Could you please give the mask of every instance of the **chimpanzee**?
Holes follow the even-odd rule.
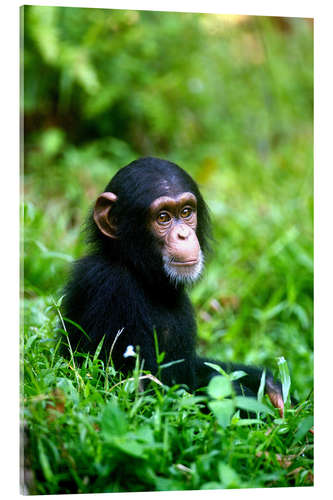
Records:
[[[193,309],[185,288],[196,281],[202,273],[205,255],[209,249],[211,226],[207,207],[194,180],[180,167],[168,161],[152,157],[147,157],[136,160],[119,170],[99,196],[87,224],[90,253],[75,263],[70,280],[65,290],[64,307],[64,316],[72,321],[66,323],[70,343],[73,351],[94,353],[104,336],[104,341],[100,356],[107,361],[112,347],[112,360],[115,368],[126,374],[133,368],[134,358],[124,355],[128,346],[134,346],[144,362],[144,368],[154,374],[158,369],[156,358],[156,335],[159,352],[165,352],[163,364],[178,361],[161,370],[161,379],[166,385],[185,384],[191,392],[207,385],[210,379],[218,373],[204,363],[207,359],[198,357],[195,352],[196,326]],[[255,396],[259,386],[262,370],[254,367],[213,361],[221,366],[225,371],[243,370],[248,374],[234,384],[236,393]],[[266,392],[276,406],[282,409],[283,403],[280,386],[268,371],[266,375]],[[71,322],[80,325],[85,334]]]

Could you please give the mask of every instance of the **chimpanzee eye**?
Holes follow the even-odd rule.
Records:
[[[157,219],[158,223],[163,224],[164,224],[170,221],[171,220],[170,215],[166,212],[160,212]]]
[[[181,213],[181,217],[186,218],[190,217],[191,214],[192,216],[193,210],[191,207],[186,207],[182,209]]]

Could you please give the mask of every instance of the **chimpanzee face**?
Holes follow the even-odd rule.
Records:
[[[162,196],[153,201],[149,210],[149,228],[155,237],[160,248],[163,260],[164,269],[168,277],[176,283],[187,283],[195,281],[200,275],[203,265],[203,256],[196,233],[197,223],[197,201],[195,195],[189,192],[185,192],[174,197],[166,196]]]
[[[193,193],[187,192],[172,196],[161,196],[154,200],[149,207],[148,216],[148,230],[153,234],[157,247],[161,253],[164,271],[171,281],[184,284],[194,282],[199,276],[203,267],[203,254],[196,234],[197,222],[197,199]],[[94,219],[101,232],[110,238],[117,239],[117,226],[110,213],[112,207],[117,201],[117,197],[114,193],[106,192],[100,195],[95,203]]]

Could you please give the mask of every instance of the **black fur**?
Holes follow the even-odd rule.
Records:
[[[90,249],[89,255],[76,262],[65,291],[64,316],[79,324],[88,335],[89,339],[73,324],[66,322],[66,326],[73,351],[94,353],[101,339],[105,336],[101,357],[107,360],[117,332],[123,330],[113,347],[112,360],[116,369],[128,374],[133,367],[133,358],[123,358],[127,345],[139,346],[140,358],[144,360],[144,368],[156,374],[157,368],[154,335],[154,329],[157,335],[159,351],[165,353],[164,363],[182,359],[183,361],[161,371],[162,380],[166,385],[185,384],[192,391],[206,385],[217,372],[203,364],[205,360],[195,354],[196,330],[193,308],[183,285],[171,283],[163,269],[161,253],[147,225],[148,208],[153,200],[164,195],[172,196],[188,191],[196,195],[198,219],[197,234],[202,251],[207,253],[211,236],[211,228],[208,210],[196,184],[186,172],[173,163],[155,158],[144,158],[135,161],[118,171],[104,190],[115,193],[119,197],[112,210],[112,216],[117,224],[117,239],[110,238],[101,233],[90,214],[87,226]],[[256,368],[217,362],[227,371],[242,369],[249,374],[242,380],[243,387],[235,383],[236,392],[256,395],[262,371]],[[267,376],[272,380],[271,374]]]

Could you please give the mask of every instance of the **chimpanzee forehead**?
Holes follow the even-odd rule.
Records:
[[[192,197],[195,201],[196,198],[189,186],[188,186],[176,179],[164,179],[150,178],[149,184],[140,183],[140,182],[133,186],[132,196],[133,204],[139,208],[148,209],[158,200],[173,200],[177,203],[186,196],[187,198]]]
[[[167,209],[174,210],[178,207],[182,207],[185,204],[191,205],[192,207],[196,208],[197,202],[196,198],[194,194],[189,192],[185,192],[175,196],[163,196],[159,197],[152,201],[150,208],[150,213],[153,215],[163,209]]]
[[[144,207],[148,208],[155,199],[164,196],[168,196],[174,198],[178,196],[182,193],[189,192],[196,194],[198,190],[195,183],[187,173],[177,165],[167,161],[156,158],[144,158],[135,161],[120,170],[111,181],[107,190],[115,193],[124,204],[127,201],[131,207]]]
[[[196,205],[196,197],[194,193],[193,186],[188,183],[182,176],[176,175],[169,175],[165,177],[157,176],[153,176],[149,185],[145,185],[142,195],[142,203],[146,208],[151,207],[159,200],[167,200],[171,202],[174,200],[175,204],[184,202],[185,198]]]
[[[163,196],[168,196],[174,198],[178,196],[182,193],[191,191],[190,186],[178,175],[170,175],[164,178],[160,177],[155,179],[155,183],[151,185],[154,196],[156,198]]]

